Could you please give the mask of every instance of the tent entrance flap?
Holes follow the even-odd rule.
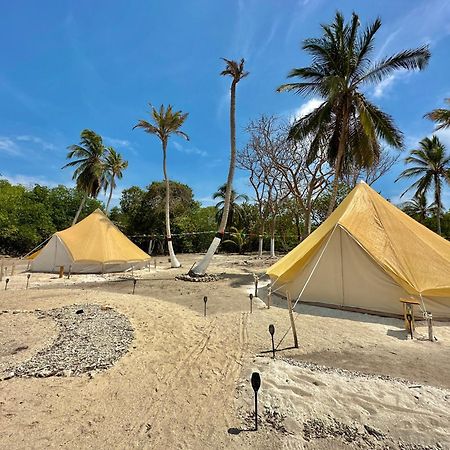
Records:
[[[316,255],[284,290],[292,295],[300,296],[305,302],[320,303],[342,307],[352,307],[386,313],[401,314],[400,297],[407,295],[406,291],[378,266],[367,253],[344,228],[338,226]]]

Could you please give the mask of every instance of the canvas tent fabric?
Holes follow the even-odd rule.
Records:
[[[145,266],[150,259],[149,255],[143,251],[127,238],[107,217],[103,212],[98,209],[81,221],[68,229],[55,233],[44,247],[32,261],[30,269],[35,272],[58,272],[60,267],[64,265],[64,270],[74,273],[99,273],[124,271],[132,267],[137,269]]]
[[[384,313],[402,314],[401,297],[415,296],[419,300],[421,296],[426,310],[436,318],[450,318],[450,243],[413,219],[388,202],[365,183],[359,183],[326,221],[298,246],[268,269],[267,273],[271,278],[274,291],[285,295],[289,293],[294,300],[302,293],[301,300]]]

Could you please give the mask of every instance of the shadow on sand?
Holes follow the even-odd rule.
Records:
[[[242,432],[252,432],[257,431],[253,428],[251,429],[247,429],[235,428],[233,427],[228,429],[228,433],[232,435],[238,435]]]

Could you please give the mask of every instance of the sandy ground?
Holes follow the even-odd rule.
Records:
[[[166,258],[157,258],[157,268],[119,275],[72,275],[70,279],[44,274],[31,274],[28,290],[24,263],[18,262],[5,292],[3,279],[0,293],[0,375],[8,368],[26,360],[55,339],[58,331],[51,319],[38,319],[32,312],[73,304],[89,303],[111,306],[128,317],[135,329],[135,338],[128,353],[109,370],[79,377],[12,378],[0,382],[0,447],[9,449],[54,447],[81,448],[275,448],[324,449],[355,448],[401,448],[397,441],[450,448],[450,323],[435,323],[436,342],[409,340],[400,320],[303,305],[298,306],[297,326],[300,348],[293,350],[290,332],[280,346],[274,361],[271,357],[268,324],[275,324],[277,344],[290,324],[284,300],[274,298],[271,309],[265,308],[263,288],[250,315],[248,294],[253,291],[253,274],[262,274],[271,261],[251,257],[217,255],[210,272],[222,275],[219,281],[210,283],[191,283],[174,280],[175,275],[184,273],[196,259],[197,255],[179,255],[184,269],[170,269]],[[386,435],[385,441],[347,441],[341,437],[305,440],[304,425],[310,419],[333,420],[363,430],[366,424]],[[260,395],[261,429],[257,432],[250,431],[253,395],[248,381],[253,370],[260,372],[262,379]],[[208,295],[207,318],[203,317],[203,298]],[[133,287],[132,276],[138,279],[135,295],[130,295]],[[418,326],[418,334],[426,335],[425,327]]]

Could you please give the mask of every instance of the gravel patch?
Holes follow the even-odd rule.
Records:
[[[87,372],[104,370],[110,367],[122,356],[127,352],[134,335],[132,325],[126,316],[109,307],[91,304],[72,305],[47,311],[36,311],[38,318],[50,317],[57,322],[59,329],[58,337],[51,345],[35,354],[32,358],[21,364],[8,370],[9,374],[6,379],[13,377],[36,377],[65,376],[77,376]]]
[[[326,419],[318,418],[311,418],[304,422],[303,431],[303,436],[306,441],[310,441],[316,439],[321,439],[338,440],[349,444],[352,443],[361,449],[370,449],[391,450],[395,449],[402,450],[442,450],[445,448],[439,443],[429,445],[417,443],[408,443],[401,440],[395,440],[378,430],[368,425],[361,426],[355,423],[350,425],[344,423],[329,415]]]

